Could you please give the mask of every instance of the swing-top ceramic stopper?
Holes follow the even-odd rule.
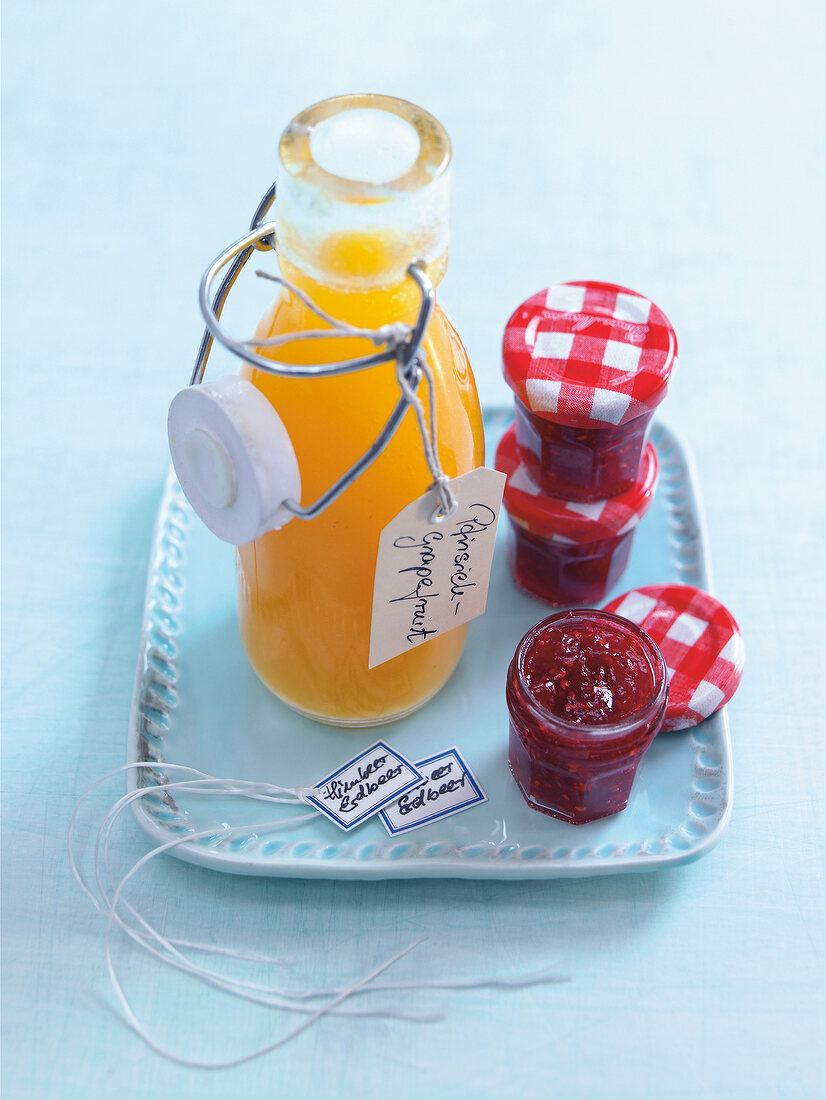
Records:
[[[170,450],[178,481],[197,515],[216,536],[235,545],[244,545],[285,524],[294,516],[282,503],[288,498],[300,502],[301,484],[296,455],[287,430],[267,398],[249,382],[238,376],[225,376],[213,382],[187,387],[175,396],[169,409],[168,426]]]

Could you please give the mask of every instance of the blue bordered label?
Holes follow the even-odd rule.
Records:
[[[417,762],[415,766],[424,775],[422,780],[381,811],[380,816],[388,832],[392,835],[410,831],[461,811],[487,800],[487,796],[457,749],[453,748]]]
[[[304,794],[304,800],[311,804],[341,828],[348,831],[374,815],[409,789],[422,781],[425,775],[403,756],[380,740],[346,762]]]

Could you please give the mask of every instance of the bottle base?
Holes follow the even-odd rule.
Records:
[[[330,684],[320,683],[318,693],[303,684],[295,684],[298,700],[290,689],[288,677],[267,674],[278,670],[259,665],[250,654],[250,647],[246,646],[248,659],[261,684],[277,699],[296,714],[325,726],[344,729],[357,729],[386,726],[409,717],[433,700],[452,678],[461,659],[467,634],[467,623],[449,631],[439,638],[430,639],[410,652],[392,660],[408,662],[393,676],[363,676],[361,691],[358,684],[346,683],[341,691],[329,690]],[[383,673],[383,665],[370,672]],[[417,691],[410,684],[415,681]]]
[[[441,684],[433,693],[417,703],[403,710],[380,716],[345,718],[323,714],[301,707],[268,688],[275,697],[292,711],[302,717],[329,727],[345,729],[357,729],[386,726],[401,720],[415,713],[426,705],[441,691],[445,684]]]

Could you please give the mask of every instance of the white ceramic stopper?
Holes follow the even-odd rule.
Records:
[[[300,502],[301,484],[296,455],[285,426],[267,398],[249,382],[237,376],[227,376],[212,382],[188,387],[177,394],[170,405],[168,424],[170,450],[178,481],[197,515],[216,536],[235,545],[243,545],[287,523],[294,516],[282,503],[287,498]]]

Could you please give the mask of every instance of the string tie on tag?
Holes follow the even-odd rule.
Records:
[[[440,507],[432,513],[431,518],[433,522],[438,522],[447,518],[454,514],[458,506],[455,498],[450,488],[450,480],[446,475],[442,474],[435,479],[431,487],[435,489],[439,497],[440,503]]]
[[[426,461],[433,480],[430,486],[436,489],[440,505],[431,513],[431,522],[437,522],[453,514],[457,509],[458,505],[449,485],[450,479],[442,470],[438,455],[437,442],[435,392],[433,376],[424,352],[420,351],[413,362],[425,377],[427,383],[430,415],[430,423],[427,425],[423,404],[407,376],[407,365],[402,355],[397,352],[396,369],[397,381],[404,397],[414,411],[422,441]]]

